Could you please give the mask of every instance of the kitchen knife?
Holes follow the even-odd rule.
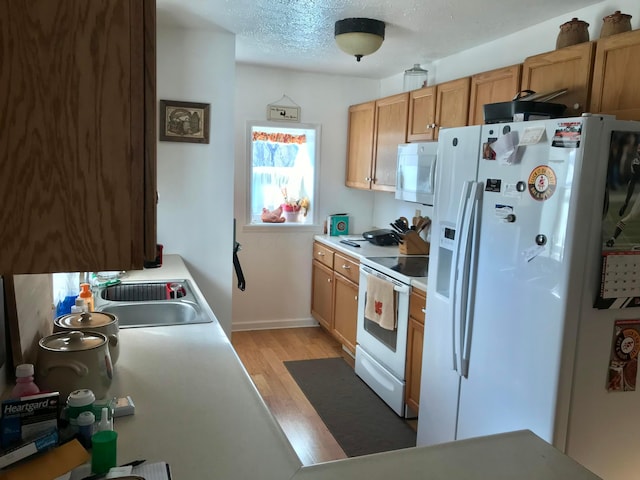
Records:
[[[395,234],[396,232],[401,234],[404,233],[404,229],[403,231],[396,223],[390,223],[390,225],[394,231]]]

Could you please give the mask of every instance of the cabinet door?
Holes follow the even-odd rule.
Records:
[[[420,386],[422,362],[424,331],[424,325],[410,316],[408,330],[408,349],[405,400],[407,405],[416,412],[419,412],[420,392]]]
[[[406,380],[405,401],[407,405],[417,413],[419,410],[419,406],[421,375],[423,347],[426,296],[424,292],[414,289],[411,294],[410,299],[410,313],[408,329],[407,357],[406,362]]]
[[[97,2],[82,0],[42,0],[23,2],[0,1],[0,14],[5,20],[0,23],[0,53],[4,65],[0,72],[0,102],[9,122],[0,131],[0,246],[0,272],[25,273],[70,271],[122,270],[142,267],[146,243],[155,247],[155,224],[145,225],[145,207],[153,212],[155,193],[155,149],[145,158],[146,138],[155,146],[155,84],[151,78],[145,86],[146,75],[155,75],[154,59],[146,60],[148,52],[152,57],[155,40],[154,26],[144,27],[145,18],[152,22],[155,14],[155,2],[120,0]],[[154,237],[145,241],[145,231]]]
[[[374,142],[374,163],[372,189],[384,191],[395,191],[397,155],[398,145],[406,142],[407,137],[408,103],[409,93],[404,93],[381,99],[376,101],[376,116]]]
[[[480,125],[484,124],[484,111],[483,106],[487,104],[510,101],[520,91],[522,64],[511,66],[477,74],[471,77],[471,83],[468,125]]]
[[[436,120],[436,139],[440,128],[447,128],[465,126],[467,125],[469,108],[470,80],[470,76],[437,85]]]
[[[569,92],[551,101],[567,105],[565,116],[578,116],[590,109],[589,101],[595,46],[593,41],[580,44],[541,54],[527,58],[523,65],[521,90],[529,89],[539,93],[550,92],[564,88],[568,88]]]
[[[333,318],[334,324],[333,329],[333,333],[336,338],[354,354],[355,353],[357,322],[358,298],[358,285],[341,275],[336,273],[334,276],[334,303]]]
[[[327,330],[331,332],[333,325],[332,319],[333,305],[333,271],[314,259],[312,267],[312,295],[311,312],[313,317]]]
[[[354,105],[349,108],[348,131],[348,147],[347,156],[346,179],[345,184],[349,187],[365,189],[370,189],[372,173],[374,128],[375,118],[375,100],[364,104]]]
[[[430,141],[435,139],[435,123],[436,101],[436,86],[432,86],[409,92],[409,113],[407,141],[411,142],[418,141]]]
[[[592,94],[592,112],[614,114],[618,119],[629,120],[640,120],[640,90],[637,83],[640,78],[640,30],[633,31],[604,38],[597,41]]]

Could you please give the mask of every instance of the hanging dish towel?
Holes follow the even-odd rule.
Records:
[[[365,317],[370,320],[378,324],[383,328],[389,330],[395,330],[396,326],[396,311],[394,285],[391,282],[383,280],[373,275],[369,275],[367,279],[367,292],[365,310]]]

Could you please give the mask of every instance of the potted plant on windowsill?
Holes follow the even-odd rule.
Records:
[[[310,203],[307,197],[295,200],[288,197],[286,188],[283,188],[282,191],[284,199],[284,203],[281,205],[283,212],[283,214],[287,222],[303,223],[307,215]]]

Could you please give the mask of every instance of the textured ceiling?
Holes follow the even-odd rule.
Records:
[[[537,0],[533,2],[510,0],[157,0],[158,23],[204,29],[222,29],[236,34],[236,58],[239,62],[310,71],[378,78],[383,78],[399,73],[417,63],[426,63],[492,40],[551,18],[565,14],[595,3],[600,0]],[[386,23],[385,41],[379,51],[362,59],[360,63],[338,49],[333,38],[334,21],[350,17],[366,17],[381,20]]]

